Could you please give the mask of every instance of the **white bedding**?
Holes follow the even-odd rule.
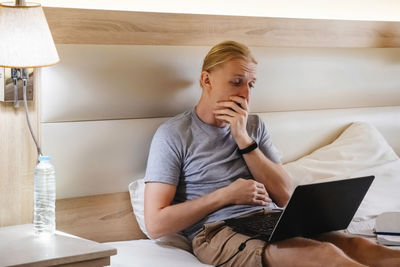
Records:
[[[360,206],[355,216],[359,218],[366,218],[376,216],[381,213],[387,211],[400,211],[400,198],[398,195],[400,187],[400,159],[378,131],[371,125],[364,123],[353,123],[333,142],[296,161],[285,164],[285,168],[297,184],[317,183],[333,180],[371,175],[375,175],[375,179]]]
[[[211,265],[202,264],[193,254],[185,250],[171,246],[169,246],[155,240],[132,240],[128,241],[112,242],[106,243],[117,249],[117,255],[111,257],[111,266],[114,267],[178,267],[206,267]]]

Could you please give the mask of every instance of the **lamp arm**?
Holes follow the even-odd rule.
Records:
[[[18,68],[11,68],[11,77],[13,81],[14,93],[14,107],[17,108],[19,107],[18,94],[18,88],[17,84],[18,80],[21,76],[21,70]]]
[[[16,6],[25,6],[26,4],[25,5],[25,0],[16,0],[15,2]]]
[[[42,156],[42,152],[39,144],[33,132],[30,121],[28,111],[26,91],[27,91],[28,76],[27,75],[23,75],[22,74],[23,88],[23,97],[25,110],[27,122],[31,135],[35,143],[37,150],[38,156]],[[22,73],[24,73],[25,70],[26,72],[26,74],[28,73],[26,69],[22,69]]]
[[[14,108],[18,108],[19,107],[18,94],[17,78],[13,78],[14,94]]]

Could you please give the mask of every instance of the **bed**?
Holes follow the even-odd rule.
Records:
[[[208,266],[199,262],[191,252],[190,244],[181,235],[172,235],[153,241],[146,237],[143,220],[143,178],[152,135],[160,124],[169,118],[192,107],[200,95],[198,80],[202,58],[213,43],[220,39],[235,38],[244,41],[248,31],[238,35],[218,32],[217,37],[211,34],[205,35],[207,42],[189,43],[177,30],[172,33],[181,38],[175,42],[160,38],[159,27],[141,44],[132,36],[122,37],[132,28],[105,22],[99,31],[87,28],[88,35],[81,39],[82,32],[76,34],[73,30],[55,38],[61,61],[57,66],[41,69],[41,116],[40,129],[43,151],[51,156],[57,171],[57,229],[99,242],[104,242],[118,249],[118,255],[111,257],[111,266]],[[348,43],[335,40],[333,46],[324,36],[322,29],[317,27],[314,41],[303,41],[301,46],[295,46],[296,34],[287,29],[284,38],[274,30],[274,47],[268,46],[268,37],[259,42],[250,39],[249,44],[259,62],[257,87],[252,96],[251,111],[259,115],[270,131],[274,143],[280,152],[284,166],[297,185],[374,174],[376,178],[353,220],[353,224],[369,221],[384,211],[400,211],[400,202],[396,189],[400,187],[400,111],[399,48],[381,48],[388,45],[372,43]],[[62,33],[62,29],[78,27],[70,9],[46,9],[50,25],[55,32]],[[340,34],[342,27],[348,25],[350,29],[363,29],[360,36],[381,23],[343,22],[327,22]],[[76,14],[84,14],[96,24],[105,13],[114,19],[128,20],[129,14],[81,11]],[[122,29],[117,43],[97,33]],[[260,22],[280,28],[293,24],[274,19]],[[319,21],[296,23],[312,31]],[[63,24],[51,23],[60,11],[66,16],[59,16]],[[158,17],[170,22],[172,14]],[[210,22],[218,24],[220,20],[210,17]],[[132,30],[135,36],[144,32]],[[144,18],[133,14],[135,20]],[[94,42],[86,41],[93,35]],[[72,42],[65,41],[71,36]]]
[[[285,164],[284,166],[297,185],[335,180],[370,175],[375,175],[375,179],[372,185],[356,213],[348,229],[343,230],[349,233],[363,236],[375,242],[376,238],[373,232],[374,222],[377,216],[383,212],[400,211],[400,203],[398,195],[398,188],[400,188],[400,159],[375,127],[368,123],[362,122],[354,122],[342,134],[331,143],[297,160]],[[190,242],[180,235],[175,234],[155,240],[141,240],[117,242],[108,242],[111,246],[116,247],[120,253],[112,258],[112,266],[128,266],[133,262],[138,266],[210,266],[199,263],[192,255]],[[144,184],[143,179],[137,179],[129,185],[132,206],[137,220],[142,231],[146,233],[144,223],[143,206]],[[368,223],[368,228],[364,227]]]

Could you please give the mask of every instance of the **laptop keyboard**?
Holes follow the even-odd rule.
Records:
[[[229,219],[224,222],[229,226],[236,232],[247,235],[250,237],[256,237],[263,240],[268,242],[270,236],[276,224],[277,223],[282,212],[280,210],[279,212],[263,213],[258,213],[247,217],[239,218]]]

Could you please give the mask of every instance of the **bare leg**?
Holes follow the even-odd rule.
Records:
[[[316,266],[330,266],[357,267],[366,266],[352,259],[337,247],[331,243],[296,237],[271,244],[266,247],[264,255],[264,262],[267,267],[292,266],[305,266],[309,267]]]
[[[329,242],[340,248],[344,252],[350,257],[357,261],[369,266],[388,266],[400,266],[400,250],[391,249],[380,245],[373,242],[367,239],[361,237],[357,237],[338,232],[330,232],[318,236],[316,239],[320,241]]]

